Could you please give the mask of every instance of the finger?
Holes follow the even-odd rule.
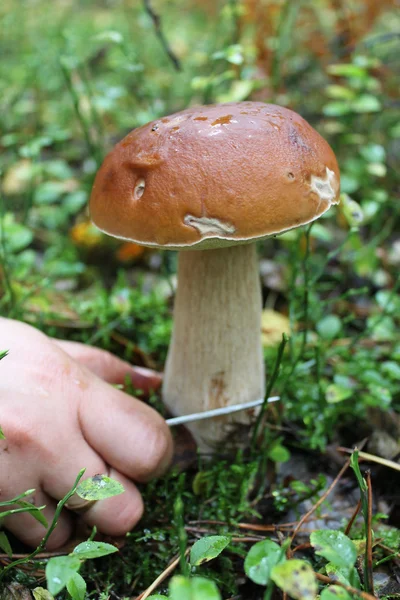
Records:
[[[147,393],[160,387],[162,380],[161,374],[146,368],[140,367],[134,367],[128,363],[116,357],[107,351],[77,342],[67,341],[54,339],[53,341],[65,352],[75,360],[86,367],[99,377],[109,383],[116,384],[123,384],[127,376],[131,378],[133,386],[146,392]]]
[[[74,444],[75,451],[72,456],[63,455],[58,462],[57,474],[49,469],[43,476],[43,486],[47,493],[56,499],[63,498],[70,490],[82,465],[87,465],[83,480],[98,474],[105,474],[121,482],[125,491],[120,495],[95,502],[82,511],[78,509],[84,502],[79,496],[73,497],[67,502],[67,507],[72,513],[77,506],[77,512],[85,522],[91,526],[96,526],[100,532],[110,535],[123,535],[134,527],[143,513],[143,503],[139,492],[134,484],[128,479],[113,469],[109,468],[104,462],[91,448],[82,446],[87,443],[83,441],[81,445]]]
[[[60,500],[70,491],[73,486],[80,471],[86,469],[82,478],[83,480],[98,474],[107,474],[108,468],[103,459],[87,443],[80,432],[77,432],[75,436],[69,439],[69,445],[74,451],[68,451],[68,447],[56,447],[52,455],[51,450],[47,452],[46,458],[41,467],[40,480],[41,486],[45,492],[55,500]],[[74,500],[72,498],[68,505],[72,505]]]
[[[19,513],[6,518],[4,525],[8,529],[24,543],[32,547],[37,547],[48,530],[31,515],[27,513]],[[45,549],[52,550],[64,545],[70,537],[73,531],[73,520],[72,515],[66,512],[62,512],[58,520],[57,525],[50,537]],[[49,497],[46,493],[38,489],[30,496],[25,499],[39,507],[45,505],[45,507],[42,511],[49,525],[51,524],[56,510],[56,502]]]
[[[160,474],[165,471],[171,460],[173,447],[172,439],[168,426],[158,413],[142,402],[109,386],[97,379],[81,400],[78,408],[80,423],[84,436],[90,446],[95,449],[105,462],[129,478],[140,481],[145,481]]]

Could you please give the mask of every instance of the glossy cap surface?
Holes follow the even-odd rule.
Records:
[[[339,170],[333,151],[325,140],[298,114],[288,109],[257,102],[244,102],[197,107],[157,120],[132,131],[108,154],[96,177],[90,201],[90,210],[93,221],[100,229],[113,236],[134,241],[143,245],[174,248],[212,248],[264,238],[313,221],[339,201]]]

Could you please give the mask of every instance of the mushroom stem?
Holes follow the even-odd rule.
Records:
[[[166,365],[163,388],[163,398],[170,410],[178,416],[238,403],[253,401],[263,396],[265,384],[264,369],[261,341],[261,295],[256,248],[253,243],[212,250],[185,251],[179,252],[178,283],[174,309],[174,327]],[[189,427],[202,450],[208,450],[226,438],[230,430],[229,423],[249,423],[253,412],[247,411],[232,416],[220,417],[192,424]]]

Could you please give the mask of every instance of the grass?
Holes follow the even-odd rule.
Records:
[[[5,0],[0,8],[2,30],[0,72],[0,181],[0,314],[32,323],[47,334],[97,344],[137,364],[163,369],[170,334],[176,254],[141,251],[102,236],[89,225],[85,208],[96,168],[111,145],[132,128],[193,103],[243,100],[251,97],[288,105],[304,115],[330,142],[337,155],[342,175],[342,204],[311,227],[268,240],[259,246],[264,301],[289,320],[291,333],[285,348],[266,342],[264,352],[273,392],[282,396],[281,409],[270,408],[265,429],[251,451],[239,452],[234,460],[219,453],[210,463],[194,456],[190,464],[141,489],[149,509],[139,527],[126,538],[121,554],[85,562],[81,572],[93,597],[136,597],[152,583],[174,556],[181,555],[181,573],[188,575],[184,550],[202,535],[217,534],[238,539],[213,562],[195,570],[217,582],[223,598],[263,598],[264,591],[243,576],[243,561],[251,544],[273,534],[241,528],[240,524],[278,525],[272,532],[280,544],[291,529],[279,526],[290,513],[296,522],[337,472],[335,447],[353,447],[368,437],[367,452],[375,455],[382,451],[383,440],[390,438],[392,448],[398,444],[399,430],[396,420],[400,402],[399,204],[396,165],[400,134],[395,61],[398,51],[399,15],[385,7],[349,48],[340,45],[336,28],[339,17],[328,3],[310,5],[287,2],[272,22],[267,44],[260,44],[259,24],[249,2],[227,2],[212,6],[178,2],[140,3],[116,1],[112,6],[70,0],[60,5],[38,1],[20,10],[14,1]],[[381,516],[363,530],[359,520],[350,534],[361,539],[372,526],[381,542],[373,547],[373,568],[386,560],[392,577],[398,549],[398,523],[390,504],[399,492],[391,473],[371,465],[374,497],[387,502],[389,529]],[[325,53],[322,57],[307,44],[321,33],[318,23],[324,23]],[[7,579],[37,585],[31,573],[13,569]],[[304,556],[318,569],[324,569],[320,559],[306,549]],[[304,468],[301,477],[293,477],[299,461]],[[355,490],[355,481],[346,475],[345,484]],[[150,399],[162,411],[158,397]],[[323,503],[320,516],[330,507]],[[157,591],[166,592],[167,582]]]

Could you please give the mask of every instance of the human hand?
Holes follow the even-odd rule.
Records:
[[[134,386],[146,391],[157,388],[161,381],[160,375],[146,369],[135,368],[105,351],[74,342],[52,340],[34,328],[16,321],[0,318],[0,350],[9,350],[9,355],[0,362],[0,425],[7,439],[0,441],[0,497],[2,501],[12,498],[28,489],[35,488],[35,493],[28,499],[38,506],[45,505],[44,513],[48,521],[52,520],[57,502],[70,490],[80,469],[86,468],[84,478],[104,473],[121,482],[125,490],[123,494],[94,503],[80,515],[89,526],[96,525],[101,532],[112,535],[123,535],[136,524],[143,512],[143,501],[133,481],[144,482],[161,474],[169,465],[172,455],[172,440],[168,427],[158,413],[140,401],[112,387],[109,383],[123,383],[126,375],[130,375]],[[45,535],[45,529],[30,514],[18,514],[7,518],[5,526],[24,542],[35,547]],[[69,538],[73,530],[74,514],[64,509],[47,546],[50,549],[59,547]]]

